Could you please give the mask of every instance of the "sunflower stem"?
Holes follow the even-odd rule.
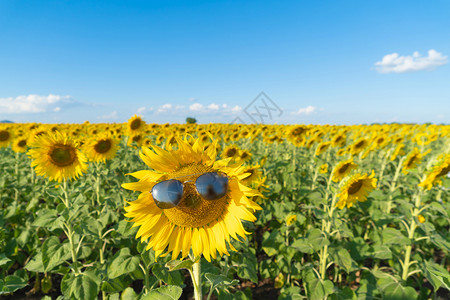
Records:
[[[194,296],[195,300],[201,300],[202,298],[201,279],[201,267],[200,265],[201,259],[199,259],[193,264],[192,269],[191,275],[192,279],[194,288]]]
[[[410,225],[408,229],[407,227],[408,235],[409,240],[410,239],[411,243],[408,245],[406,245],[406,248],[404,261],[402,265],[403,267],[402,279],[406,281],[409,276],[409,267],[412,263],[410,261],[411,254],[414,237],[415,229],[418,227],[415,221],[415,217],[417,217],[420,212],[419,208],[421,204],[421,190],[418,190],[420,191],[416,194],[415,205],[412,216],[411,224]]]

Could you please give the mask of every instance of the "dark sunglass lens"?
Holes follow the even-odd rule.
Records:
[[[195,185],[198,192],[204,199],[209,200],[216,200],[222,198],[227,193],[228,185],[228,177],[220,175],[214,172],[208,173],[202,175],[197,178]]]
[[[152,189],[151,193],[154,200],[157,206],[162,209],[167,209],[172,208],[178,205],[181,200],[183,196],[183,186],[181,182],[177,180],[172,179],[170,180],[163,181],[155,185]]]

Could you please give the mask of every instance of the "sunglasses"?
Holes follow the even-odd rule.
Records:
[[[184,191],[184,183],[193,181],[194,180],[181,181],[173,179],[162,181],[153,186],[151,193],[156,205],[161,209],[168,209],[176,207],[180,202],[183,197]],[[217,200],[226,195],[228,188],[228,178],[225,174],[214,172],[208,172],[210,173],[205,173],[198,177],[195,181],[195,188],[199,195],[206,200],[211,201]],[[176,178],[180,178],[197,175],[198,174],[193,174],[189,175],[183,176]]]

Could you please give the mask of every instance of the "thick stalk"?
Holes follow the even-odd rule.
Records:
[[[199,260],[193,264],[191,274],[192,279],[194,288],[194,299],[196,300],[200,300],[202,299],[201,280],[201,267],[200,265],[201,259],[197,259]]]
[[[73,239],[74,232],[73,232],[71,227],[70,225],[66,225],[67,229],[67,234],[69,241],[72,259],[73,260],[74,272],[76,274],[80,273],[79,272],[78,268],[77,253],[75,247],[75,245]]]
[[[388,199],[386,213],[389,214],[392,208],[392,204],[393,194],[395,190],[397,182],[400,172],[404,159],[403,157],[402,159],[400,159],[398,164],[396,170],[394,177],[390,186],[389,193],[389,197]]]
[[[420,190],[416,196],[415,203],[415,207],[413,211],[411,223],[408,230],[408,237],[411,242],[410,245],[406,246],[405,256],[404,260],[403,267],[402,279],[406,281],[408,277],[408,272],[410,264],[410,260],[412,248],[412,242],[413,244],[415,230],[417,227],[417,225],[415,221],[415,217],[417,217],[420,211],[419,206],[420,208],[421,202],[421,197]]]

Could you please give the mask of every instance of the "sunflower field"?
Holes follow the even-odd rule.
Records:
[[[0,124],[0,299],[341,299],[450,299],[450,125],[384,124],[345,126],[319,125],[165,124],[147,124],[141,117],[133,116],[126,124],[14,124]]]

